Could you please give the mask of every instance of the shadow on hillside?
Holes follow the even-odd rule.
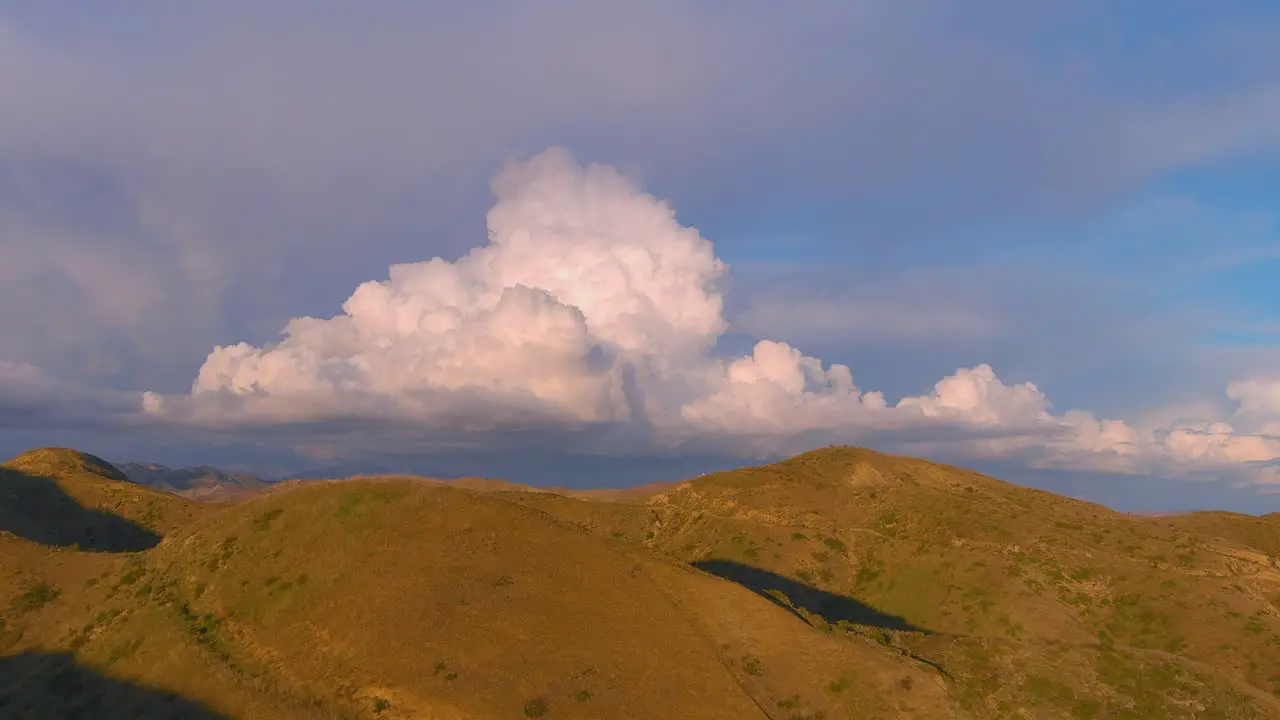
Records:
[[[745,587],[789,611],[804,621],[809,622],[796,608],[802,609],[820,617],[830,624],[845,622],[876,627],[890,630],[928,632],[909,623],[900,617],[881,612],[855,599],[821,590],[769,571],[726,560],[707,560],[692,563],[694,567]],[[769,591],[779,591],[796,607],[790,607]]]
[[[159,535],[127,519],[105,511],[84,507],[66,493],[52,479],[3,468],[0,472],[0,530],[37,543],[65,547],[77,546],[80,550],[98,552],[135,552],[155,547],[162,540]]]
[[[108,677],[78,664],[70,654],[26,653],[0,659],[0,717],[15,720],[57,718],[79,718],[97,720],[151,719],[158,720],[227,720],[223,716],[181,696],[136,685]]]

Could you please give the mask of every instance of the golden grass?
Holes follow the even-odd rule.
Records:
[[[60,678],[74,677],[86,703],[109,698],[159,710],[183,699],[183,712],[230,718],[825,718],[1063,717],[1259,718],[1280,716],[1280,572],[1274,565],[1274,519],[1216,514],[1141,519],[954,468],[852,448],[833,448],[778,463],[627,492],[558,494],[495,481],[377,478],[282,485],[235,506],[203,505],[124,483],[97,459],[60,449],[29,453],[5,465],[0,487],[12,500],[0,516],[0,658],[42,682],[0,689],[12,707],[48,713]],[[49,542],[48,526],[67,530],[93,514],[104,513],[165,538],[153,547],[122,553]]]

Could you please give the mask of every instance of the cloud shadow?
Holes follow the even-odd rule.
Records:
[[[7,532],[30,541],[50,546],[71,547],[90,552],[137,552],[154,547],[162,540],[158,534],[127,519],[105,511],[85,507],[69,495],[52,479],[9,469],[0,469],[0,532]]]
[[[16,720],[54,718],[81,718],[97,720],[120,720],[151,717],[156,720],[230,720],[197,703],[172,693],[148,688],[111,678],[79,664],[70,654],[26,652],[18,655],[0,658],[0,717]]]
[[[817,616],[834,625],[844,622],[890,630],[924,632],[928,631],[913,625],[900,617],[882,612],[855,599],[825,591],[772,572],[728,560],[705,560],[692,563],[694,567],[740,585],[782,607],[806,622],[810,621],[796,609],[800,609]],[[781,592],[794,607],[784,602],[771,591]]]

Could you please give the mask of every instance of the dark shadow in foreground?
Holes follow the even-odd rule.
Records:
[[[694,567],[745,587],[809,622],[796,608],[802,609],[834,625],[842,622],[900,631],[929,632],[911,624],[900,617],[884,613],[855,599],[821,590],[769,571],[726,560],[705,560],[692,563]],[[770,591],[781,592],[795,607],[790,607]]]
[[[68,654],[26,653],[0,659],[0,717],[9,720],[44,720],[50,718],[96,720],[229,720],[225,717],[176,694],[147,688],[110,678],[80,665]]]
[[[155,547],[162,540],[159,535],[127,519],[105,511],[84,507],[71,497],[52,479],[3,468],[0,472],[0,530],[37,543],[65,547],[77,546],[80,550],[102,552],[135,552]]]

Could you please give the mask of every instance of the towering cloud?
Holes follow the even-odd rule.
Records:
[[[726,327],[720,283],[728,270],[699,231],[679,224],[672,209],[609,166],[579,166],[565,150],[553,149],[503,169],[492,183],[496,202],[488,214],[489,242],[453,262],[439,258],[391,267],[388,279],[358,286],[336,317],[293,319],[276,345],[217,347],[201,367],[189,397],[145,396],[145,412],[205,424],[282,423],[373,417],[436,431],[483,433],[487,431],[550,427],[562,432],[605,425],[642,426],[639,436],[671,448],[702,440],[732,444],[745,453],[788,452],[819,442],[851,442],[869,433],[897,432],[901,441],[941,443],[969,454],[999,457],[1024,456],[1035,465],[1102,468],[1130,473],[1157,466],[1259,463],[1280,458],[1280,439],[1240,434],[1225,424],[1175,428],[1155,435],[1078,410],[1055,416],[1045,395],[1033,383],[1005,384],[988,365],[961,369],[936,384],[933,393],[889,403],[881,393],[860,390],[849,367],[826,363],[784,343],[761,339],[745,357],[722,358],[714,350]],[[1246,413],[1280,415],[1275,386],[1256,382],[1232,385],[1229,392]]]
[[[328,319],[298,318],[285,327],[283,342],[267,349],[239,345],[215,349],[192,387],[194,400],[222,399],[216,407],[261,418],[290,419],[368,413],[407,417],[426,424],[459,423],[481,428],[534,420],[579,423],[624,421],[651,409],[688,374],[703,371],[707,354],[725,328],[721,295],[715,285],[725,268],[696,230],[678,225],[670,207],[641,191],[611,167],[579,167],[564,150],[554,149],[503,170],[492,185],[498,201],[488,215],[490,242],[452,263],[439,258],[391,267],[389,280],[361,284],[343,306],[344,314]]]

